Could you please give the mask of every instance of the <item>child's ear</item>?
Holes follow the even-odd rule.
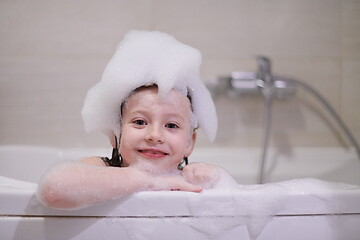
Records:
[[[197,134],[195,130],[194,130],[192,135],[189,140],[187,148],[186,155],[184,156],[188,157],[192,152],[194,148],[197,136]]]

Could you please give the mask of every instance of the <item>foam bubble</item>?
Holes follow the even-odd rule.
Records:
[[[273,219],[277,214],[283,211],[298,211],[295,209],[288,209],[291,200],[290,196],[296,196],[307,195],[312,199],[316,206],[312,205],[310,209],[304,203],[304,206],[298,206],[298,209],[306,209],[306,213],[313,211],[314,213],[335,211],[342,203],[337,200],[337,192],[343,190],[359,189],[359,186],[346,184],[329,182],[311,178],[305,179],[296,179],[274,183],[250,185],[230,185],[234,188],[222,189],[217,187],[215,190],[206,190],[204,195],[194,199],[189,198],[189,208],[194,215],[201,217],[199,222],[196,218],[192,219],[191,227],[205,235],[209,239],[219,239],[219,233],[223,233],[227,231],[234,231],[242,226],[246,226],[250,239],[257,239],[261,234],[265,228]],[[206,218],[206,216],[223,216],[220,223],[213,217]],[[213,193],[212,199],[207,197]],[[329,226],[332,226],[332,222],[328,221]],[[225,180],[224,184],[227,184]]]
[[[86,131],[90,132],[95,131],[101,132],[108,136],[111,140],[120,133],[120,105],[133,90],[144,85],[157,84],[159,88],[159,94],[167,94],[170,90],[174,88],[185,94],[191,95],[193,111],[199,125],[211,141],[215,139],[217,128],[217,119],[215,107],[209,92],[201,80],[200,76],[201,54],[198,50],[182,43],[178,41],[173,37],[164,33],[159,32],[137,31],[130,31],[119,45],[114,55],[108,64],[103,74],[101,81],[90,89],[87,94],[82,111],[82,115]]]

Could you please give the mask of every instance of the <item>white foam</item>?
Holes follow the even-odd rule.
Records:
[[[189,94],[192,99],[192,104],[194,115],[196,116],[199,127],[203,129],[205,133],[211,141],[215,139],[217,128],[217,119],[215,107],[209,92],[201,80],[200,76],[201,54],[198,50],[182,43],[178,41],[173,37],[161,32],[135,31],[130,31],[119,45],[114,55],[108,64],[103,74],[101,81],[90,89],[86,97],[82,111],[82,115],[86,131],[90,132],[95,131],[101,132],[108,136],[111,140],[120,133],[120,105],[133,90],[141,86],[151,84],[157,84],[159,88],[159,94],[165,94],[174,88],[185,94]]]
[[[289,199],[292,195],[298,196],[305,195],[312,201],[309,203],[320,203],[315,206],[313,204],[309,207],[304,203],[299,205],[298,208],[313,211],[314,213],[333,212],[342,205],[337,200],[337,191],[359,189],[359,186],[340,183],[329,182],[311,178],[306,179],[295,179],[281,182],[264,184],[250,185],[235,185],[231,183],[226,190],[220,190],[220,188],[205,191],[204,199],[200,198],[193,199],[189,198],[189,208],[194,215],[201,216],[223,216],[221,224],[213,218],[201,218],[201,222],[196,219],[192,219],[191,227],[205,235],[209,239],[219,239],[218,233],[225,233],[228,229],[234,230],[242,225],[247,227],[250,239],[257,239],[266,227],[278,213],[283,212],[294,211],[297,209],[288,209]],[[211,193],[215,196],[210,200],[205,197]],[[219,191],[224,193],[218,195]],[[330,227],[332,222],[328,222]],[[301,212],[305,214],[310,212]],[[228,188],[232,185],[232,189]]]
[[[288,190],[288,193],[303,194],[316,194],[333,193],[340,190],[348,190],[357,189],[360,187],[356,185],[352,185],[344,183],[324,181],[319,179],[313,178],[306,178],[304,179],[295,179],[281,182],[277,183],[276,184],[285,188]]]

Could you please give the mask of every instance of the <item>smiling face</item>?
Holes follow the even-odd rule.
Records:
[[[120,152],[123,158],[123,166],[130,166],[136,165],[150,171],[161,173],[174,171],[183,158],[189,156],[193,149],[196,137],[196,133],[192,129],[190,120],[191,114],[190,100],[187,97],[174,90],[164,97],[159,97],[157,87],[153,86],[136,91],[128,100],[124,107],[121,121],[122,125],[121,127]]]

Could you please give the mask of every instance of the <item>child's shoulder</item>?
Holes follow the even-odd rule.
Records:
[[[106,164],[101,157],[93,156],[94,157],[89,157],[81,159],[81,162],[86,164],[98,166],[107,166]]]

